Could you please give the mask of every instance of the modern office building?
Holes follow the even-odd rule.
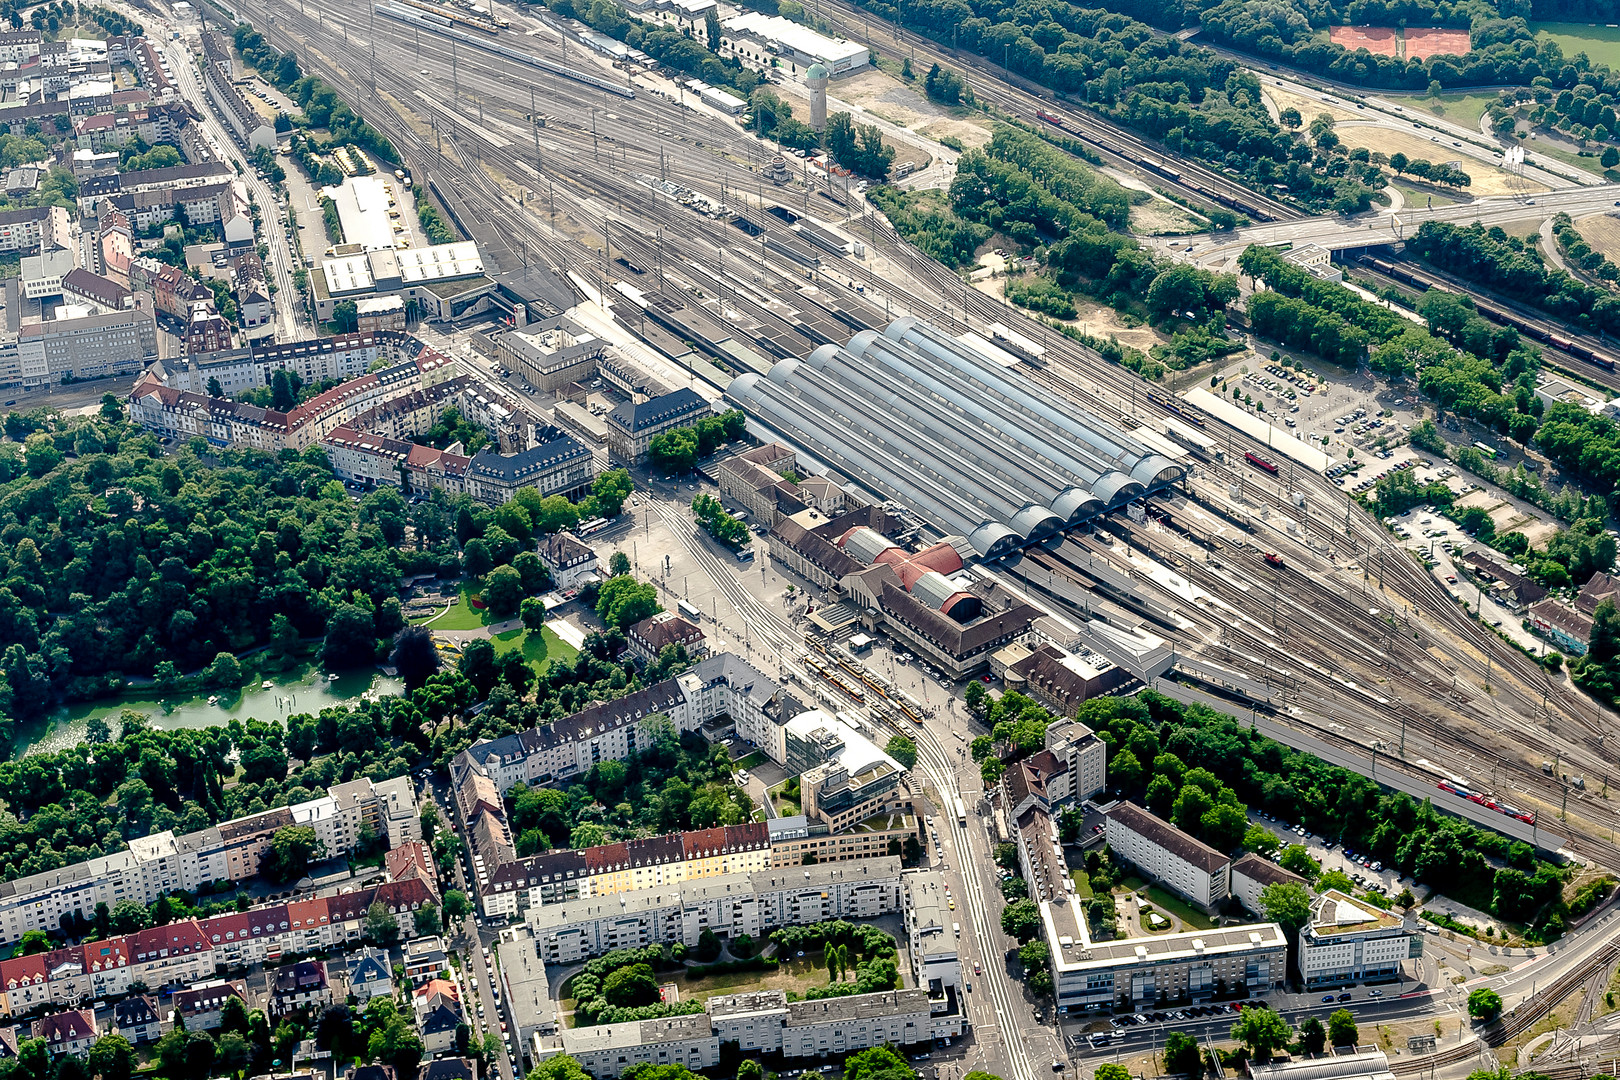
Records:
[[[1357,983],[1394,980],[1401,977],[1403,961],[1422,956],[1422,938],[1414,926],[1394,914],[1357,901],[1337,890],[1328,890],[1313,900],[1310,920],[1300,932],[1298,960],[1307,988],[1349,985]]]

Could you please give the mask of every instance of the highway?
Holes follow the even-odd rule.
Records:
[[[1209,268],[1228,267],[1250,244],[1300,246],[1313,243],[1335,250],[1395,243],[1412,234],[1426,220],[1468,224],[1477,221],[1487,226],[1549,217],[1561,211],[1575,217],[1620,207],[1620,184],[1606,183],[1527,196],[1495,196],[1467,203],[1428,208],[1413,208],[1394,214],[1382,209],[1348,217],[1330,215],[1285,222],[1250,225],[1232,230],[1159,240],[1158,245],[1170,253]]]

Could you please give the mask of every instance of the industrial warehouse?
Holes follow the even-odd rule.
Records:
[[[907,316],[892,322],[883,333],[861,332],[844,347],[824,345],[804,360],[782,360],[766,375],[746,374],[731,382],[726,396],[763,426],[883,497],[912,509],[944,536],[961,535],[982,557],[997,559],[1176,482],[1185,475],[1184,467],[1095,415],[1079,410],[1059,411],[1036,386],[986,353]]]

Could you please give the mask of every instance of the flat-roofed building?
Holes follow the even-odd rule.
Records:
[[[1282,985],[1286,977],[1287,940],[1279,924],[1267,923],[1100,942],[1091,941],[1080,897],[1073,895],[1040,904],[1044,934],[1051,956],[1055,999],[1060,1013],[1121,1009],[1140,1009],[1175,1000],[1207,1001],[1218,995],[1232,995],[1241,990],[1257,996]]]
[[[1403,961],[1422,956],[1422,937],[1399,916],[1356,900],[1337,890],[1328,890],[1313,900],[1310,920],[1300,932],[1298,965],[1308,988],[1393,980],[1401,976]]]
[[[914,985],[925,990],[931,1001],[941,1005],[949,998],[962,993],[963,980],[958,927],[960,918],[948,909],[944,877],[936,871],[914,870],[902,874],[903,905],[902,912]]]
[[[559,315],[499,335],[495,338],[496,358],[514,370],[538,391],[554,392],[594,376],[605,348],[605,341],[565,316]]]
[[[1105,815],[1107,842],[1115,857],[1136,866],[1144,875],[1174,891],[1207,912],[1212,912],[1222,904],[1229,894],[1229,857],[1132,803],[1124,802],[1117,805]]]

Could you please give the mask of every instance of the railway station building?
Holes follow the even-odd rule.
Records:
[[[875,496],[910,509],[942,537],[963,537],[962,551],[995,560],[1053,536],[1184,478],[1185,466],[1075,402],[1054,407],[1051,391],[971,345],[908,316],[892,322],[884,332],[859,332],[844,346],[825,344],[804,360],[782,359],[765,374],[751,372],[735,378],[726,391],[728,401],[748,414],[754,428],[849,479]]]

